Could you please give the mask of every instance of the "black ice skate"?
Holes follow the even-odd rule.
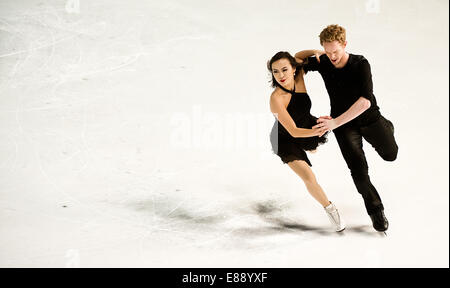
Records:
[[[380,232],[383,232],[387,230],[389,225],[389,223],[387,219],[384,214],[384,210],[380,210],[380,211],[374,213],[370,215],[370,217],[372,221],[374,229]]]

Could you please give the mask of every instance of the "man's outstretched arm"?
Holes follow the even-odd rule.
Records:
[[[326,131],[330,131],[335,129],[349,122],[360,115],[365,111],[370,108],[371,104],[370,100],[364,97],[360,97],[348,110],[336,118],[332,119],[328,117],[321,117],[316,121],[319,123],[312,128],[322,128]]]
[[[371,100],[373,96],[373,87],[371,70],[370,65],[366,59],[360,64],[359,68],[358,79],[354,79],[361,83],[360,97],[350,108],[339,116],[332,120],[331,117],[320,117],[318,120],[317,128],[321,127],[325,129],[326,131],[330,131],[349,122],[364,112],[371,107]]]

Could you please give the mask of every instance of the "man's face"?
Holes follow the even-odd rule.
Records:
[[[347,42],[343,43],[341,43],[335,40],[336,41],[330,42],[324,42],[323,45],[326,54],[330,60],[333,65],[337,68],[342,68],[345,64],[342,60],[346,54],[345,49]]]

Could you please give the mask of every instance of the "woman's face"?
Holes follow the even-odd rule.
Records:
[[[284,87],[286,86],[290,87],[294,81],[294,76],[295,70],[290,63],[288,59],[283,58],[276,61],[272,64],[272,73],[275,79],[278,83]]]

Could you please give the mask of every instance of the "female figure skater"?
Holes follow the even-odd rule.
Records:
[[[270,108],[276,119],[270,134],[270,138],[272,146],[273,152],[281,158],[282,162],[288,165],[304,182],[308,191],[324,208],[335,230],[339,232],[345,230],[345,223],[340,217],[335,205],[329,201],[321,186],[318,184],[314,174],[310,168],[311,164],[307,156],[305,151],[315,151],[318,146],[326,142],[327,132],[321,128],[311,128],[317,124],[317,118],[310,114],[311,105],[311,101],[307,93],[303,77],[304,73],[300,59],[299,62],[287,52],[278,52],[271,58],[267,64],[268,69],[272,75],[272,85],[275,89],[272,93],[270,99]]]

